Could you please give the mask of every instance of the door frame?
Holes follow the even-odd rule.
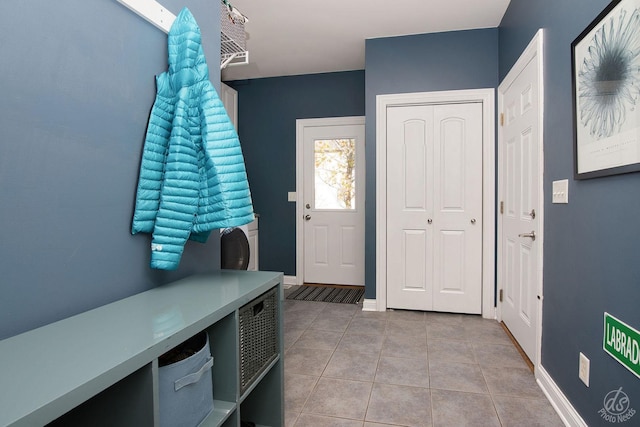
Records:
[[[387,195],[386,187],[387,175],[387,108],[396,106],[427,105],[482,102],[483,120],[483,146],[482,150],[483,176],[482,285],[482,316],[486,318],[495,318],[495,179],[495,88],[428,92],[381,95],[376,95],[376,268],[376,303],[368,302],[366,308],[381,311],[387,310],[387,227],[386,223]]]
[[[539,212],[536,213],[539,223],[536,239],[539,249],[537,262],[538,262],[537,305],[537,313],[535,358],[532,362],[536,373],[541,365],[542,316],[543,294],[543,264],[544,242],[544,152],[544,66],[543,61],[544,29],[539,29],[521,55],[498,87],[498,111],[502,112],[504,105],[504,90],[509,87],[530,61],[537,60],[538,86],[538,154],[539,158],[538,167],[539,181],[538,185],[539,199]],[[503,230],[503,221],[502,216],[498,214],[497,225],[497,240],[498,244],[497,251],[497,289],[504,289],[502,273],[504,267],[502,250]],[[498,170],[498,200],[504,200],[503,183],[503,175]],[[498,156],[503,151],[505,142],[503,132],[499,128],[498,135]],[[502,322],[502,306],[498,300],[496,310],[497,320]]]
[[[296,222],[296,272],[295,283],[301,286],[304,282],[304,219],[304,202],[305,198],[304,189],[304,131],[306,127],[339,126],[365,125],[365,116],[348,116],[346,117],[299,119],[296,120]],[[361,153],[363,160],[365,153]],[[364,187],[361,192],[364,196]]]

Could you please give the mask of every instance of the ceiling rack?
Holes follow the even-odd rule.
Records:
[[[246,33],[244,29],[244,25],[249,19],[232,6],[225,0],[221,0],[221,63],[220,68],[222,69],[229,65],[248,64],[249,53],[246,49]],[[155,0],[116,0],[152,24],[166,33],[168,33],[176,17],[174,14]]]
[[[249,59],[249,53],[246,48],[246,34],[244,24],[248,21],[247,17],[242,14],[225,0],[221,0],[221,69],[229,65],[247,64]]]

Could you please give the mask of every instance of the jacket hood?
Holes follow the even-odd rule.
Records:
[[[179,91],[180,88],[187,87],[204,80],[208,80],[209,76],[208,69],[202,47],[200,30],[194,18],[189,9],[185,7],[181,11],[172,25],[168,35],[168,52],[169,72],[171,83],[175,91]]]

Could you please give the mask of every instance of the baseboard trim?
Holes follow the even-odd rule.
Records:
[[[284,275],[283,284],[285,288],[287,288],[293,285],[297,285],[297,278],[296,276],[292,276]]]
[[[565,425],[569,427],[588,427],[587,423],[582,418],[559,388],[552,378],[542,365],[539,365],[535,370],[537,382]]]
[[[377,311],[377,304],[376,299],[366,299],[366,297],[363,301],[363,306],[362,311]]]
[[[486,319],[497,320],[496,311],[496,307],[488,307],[483,309],[482,313],[482,317]]]

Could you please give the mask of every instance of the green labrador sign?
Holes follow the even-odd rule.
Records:
[[[640,333],[636,330],[613,316],[605,312],[604,315],[604,328],[603,349],[616,360],[640,378]]]

